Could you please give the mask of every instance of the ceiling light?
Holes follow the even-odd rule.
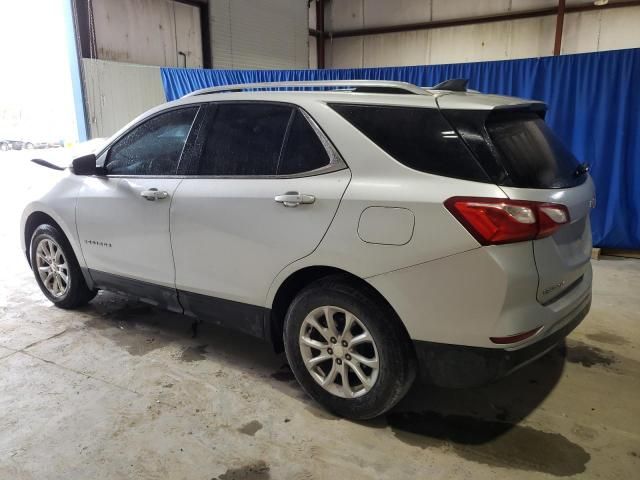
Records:
[[[603,6],[607,4],[608,2],[608,0],[596,0],[593,2],[595,6]]]

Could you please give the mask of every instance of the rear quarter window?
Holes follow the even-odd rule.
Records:
[[[278,166],[277,175],[290,175],[313,171],[324,167],[330,164],[330,158],[320,139],[302,113],[298,109],[295,113],[291,121],[285,145]]]
[[[421,172],[475,181],[490,182],[489,178],[468,150],[463,142],[438,109],[392,106],[341,104],[334,103],[329,106],[338,113],[394,159],[408,167]]]

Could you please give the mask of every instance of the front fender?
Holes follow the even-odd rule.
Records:
[[[34,214],[45,215],[51,218],[59,227],[67,238],[81,267],[86,267],[76,227],[75,212],[78,195],[83,184],[82,178],[74,175],[68,175],[61,179],[37,199],[28,203],[22,213],[20,224],[20,239],[22,251],[29,257],[28,244],[30,240],[26,235],[26,229],[30,220]]]

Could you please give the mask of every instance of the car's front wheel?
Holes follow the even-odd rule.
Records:
[[[97,292],[88,288],[76,258],[70,244],[62,232],[52,225],[41,225],[33,232],[30,247],[31,266],[38,284],[45,296],[58,307],[69,309],[84,305],[94,298]]]
[[[373,418],[387,411],[403,397],[415,379],[415,355],[407,335],[391,308],[366,289],[359,288],[339,277],[320,281],[304,289],[292,302],[285,320],[284,337],[285,349],[290,366],[297,380],[309,395],[329,410],[341,416],[353,419]]]

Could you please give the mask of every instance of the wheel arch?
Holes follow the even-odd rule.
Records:
[[[23,232],[25,249],[25,254],[30,265],[31,265],[30,250],[31,237],[38,226],[45,224],[52,225],[62,232],[69,241],[69,237],[60,225],[53,217],[42,211],[34,211],[26,218]]]
[[[80,249],[76,244],[75,238],[51,215],[41,210],[34,210],[24,219],[23,238],[25,247],[24,252],[30,267],[31,267],[31,257],[30,253],[31,239],[38,226],[45,224],[51,225],[59,230],[69,243],[79,265],[85,281],[90,288],[93,288],[94,283],[87,269],[83,267],[84,258]]]
[[[278,287],[272,301],[270,313],[267,319],[265,327],[265,337],[271,341],[276,351],[280,352],[284,350],[283,341],[283,330],[285,317],[289,306],[298,293],[312,283],[328,277],[339,277],[344,281],[363,290],[376,298],[390,309],[409,339],[410,337],[406,327],[393,307],[379,291],[364,279],[345,270],[336,267],[319,265],[314,265],[302,268],[290,274]]]

